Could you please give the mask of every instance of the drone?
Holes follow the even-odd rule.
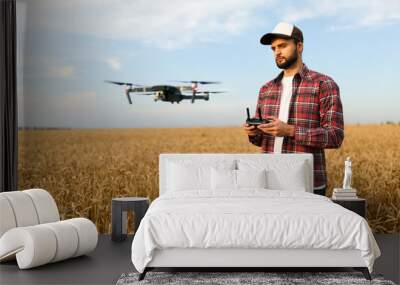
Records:
[[[155,102],[159,101],[170,102],[173,104],[175,101],[178,105],[182,100],[191,100],[191,103],[194,103],[196,99],[208,101],[209,99],[209,95],[212,94],[225,93],[225,91],[199,91],[199,85],[214,84],[218,84],[221,82],[215,81],[174,81],[177,82],[189,84],[192,85],[182,85],[178,86],[170,85],[163,85],[145,86],[137,84],[126,82],[121,82],[115,81],[105,80],[105,82],[118,85],[125,87],[125,93],[127,97],[129,104],[132,104],[130,93],[134,93],[136,95],[152,95]]]

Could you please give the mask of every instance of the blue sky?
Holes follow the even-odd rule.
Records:
[[[247,105],[254,111],[259,88],[280,72],[274,63],[272,51],[259,43],[260,36],[272,30],[278,21],[289,21],[300,27],[305,35],[303,59],[309,68],[330,75],[340,87],[345,123],[379,123],[387,121],[400,122],[400,95],[398,89],[398,67],[400,63],[400,0],[353,1],[333,0],[285,1],[263,0],[170,0],[137,1],[119,0],[17,0],[18,36],[18,93],[20,126],[97,128],[128,127],[173,127],[242,125]],[[224,90],[228,93],[213,95],[209,101],[198,101],[194,104],[183,100],[179,105],[159,101],[155,103],[150,95],[133,97],[133,105],[129,105],[120,87],[104,83],[106,79],[146,84],[173,83],[172,80],[212,80],[223,81],[220,85],[212,86],[213,90]]]

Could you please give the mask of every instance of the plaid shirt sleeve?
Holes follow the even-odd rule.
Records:
[[[320,127],[314,128],[308,128],[299,126],[295,126],[295,140],[297,144],[305,145],[313,147],[324,148],[339,148],[344,138],[344,127],[342,106],[339,93],[339,88],[333,80],[329,79],[321,82],[320,87],[320,94],[319,98],[320,104]]]

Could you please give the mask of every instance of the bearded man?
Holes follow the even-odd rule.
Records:
[[[263,153],[312,153],[314,165],[314,194],[326,195],[327,182],[326,165],[324,149],[340,147],[344,138],[344,129],[342,105],[340,98],[338,86],[331,77],[309,69],[302,61],[302,54],[304,46],[303,34],[299,28],[292,24],[286,23],[278,23],[272,32],[264,35],[260,40],[261,44],[271,46],[277,67],[283,70],[277,77],[262,86],[259,93],[256,110],[261,109],[261,118],[270,119],[270,123],[262,124],[257,126],[250,126],[244,123],[244,129],[251,143],[260,147]],[[257,111],[255,117],[259,119]]]

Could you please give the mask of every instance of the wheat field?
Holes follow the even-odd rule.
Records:
[[[62,219],[81,216],[91,219],[97,226],[100,233],[107,233],[111,231],[110,218],[111,198],[123,196],[140,196],[149,197],[151,201],[158,196],[158,157],[160,153],[259,153],[259,148],[250,144],[241,127],[203,127],[205,128],[87,129],[55,130],[19,130],[19,163],[18,167],[19,189],[40,188],[48,190],[55,198]],[[367,219],[373,231],[379,233],[400,233],[400,125],[345,125],[345,139],[341,148],[334,150],[326,150],[328,178],[328,187],[327,196],[331,196],[333,187],[338,187],[342,185],[344,161],[347,156],[351,156],[353,163],[353,187],[357,189],[359,196],[367,199]]]

